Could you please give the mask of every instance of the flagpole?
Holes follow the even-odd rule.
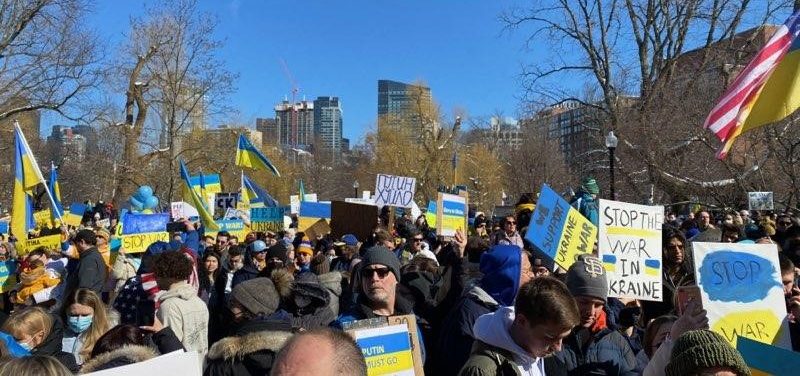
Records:
[[[22,137],[23,142],[25,143],[26,151],[30,151],[30,157],[31,161],[36,168],[39,169],[38,163],[36,161],[31,149],[30,148],[17,120],[15,118],[14,124],[17,131]],[[53,209],[56,208],[54,199],[50,191],[45,184],[43,176],[41,176],[42,182],[45,186],[45,191],[46,191],[52,207],[52,211],[56,211],[57,216],[59,220],[63,223],[62,217],[58,211]],[[38,172],[41,174],[41,171]]]

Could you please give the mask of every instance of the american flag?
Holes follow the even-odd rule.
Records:
[[[750,111],[765,83],[789,49],[800,31],[800,13],[794,13],[776,32],[728,88],[706,119],[704,128],[711,130],[725,145],[717,156],[722,160],[730,147],[730,143],[738,134],[737,129],[743,125]]]

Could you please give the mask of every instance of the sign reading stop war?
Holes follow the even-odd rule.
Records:
[[[539,249],[559,266],[565,269],[572,265],[579,254],[590,253],[596,241],[598,228],[582,215],[548,186],[544,183],[525,238]]]
[[[735,347],[738,337],[746,337],[756,341],[784,348],[791,349],[786,309],[776,246],[771,244],[713,243],[694,242],[692,245],[697,283],[701,290],[702,306],[708,313],[709,325],[712,330],[720,334]]]
[[[408,208],[410,207],[414,197],[416,185],[416,178],[382,174],[378,174],[376,180],[375,191],[375,203],[379,206],[390,206]]]
[[[157,241],[168,242],[170,241],[170,236],[168,232],[152,232],[150,233],[144,233],[125,235],[120,236],[120,242],[121,248],[124,252],[129,254],[134,253],[140,253],[145,252],[148,246]]]
[[[623,297],[654,301],[662,301],[662,229],[664,210],[663,206],[647,206],[600,199],[599,204],[600,219],[599,224],[599,253],[608,276],[608,297]]]

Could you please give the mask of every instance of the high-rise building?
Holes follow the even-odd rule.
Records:
[[[275,106],[275,110],[277,123],[277,137],[279,145],[283,147],[307,149],[313,143],[314,137],[314,103],[306,100],[292,104],[288,100],[284,100],[283,102]]]
[[[506,150],[511,149],[515,150],[519,149],[522,144],[522,134],[519,122],[512,118],[503,118],[495,116],[490,119],[489,128],[485,130],[485,140],[490,141],[493,150]]]
[[[278,133],[277,118],[256,118],[256,130],[261,132],[263,142],[262,147],[273,146],[278,145]]]
[[[74,128],[62,125],[53,125],[51,135],[46,139],[49,146],[54,153],[53,157],[57,158],[59,164],[65,161],[83,161],[87,153],[87,138],[83,135],[77,133]]]
[[[435,132],[439,126],[435,115],[430,88],[420,85],[409,84],[388,80],[378,80],[378,124],[379,130],[384,127],[389,127],[397,132],[415,140],[420,138],[426,129]]]
[[[319,145],[314,145],[319,149],[330,151],[335,156],[341,155],[342,147],[342,110],[338,97],[324,96],[320,96],[313,102],[314,114],[314,135]]]

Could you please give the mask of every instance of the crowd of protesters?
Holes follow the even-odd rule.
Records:
[[[173,234],[169,242],[153,242],[143,254],[109,250],[110,229],[93,225],[112,213],[91,218],[80,228],[63,228],[61,249],[36,249],[22,256],[5,237],[0,242],[0,260],[17,283],[4,291],[0,351],[0,375],[68,375],[106,370],[143,361],[175,351],[193,351],[201,354],[204,375],[367,375],[365,359],[353,339],[341,329],[356,320],[399,315],[415,314],[425,374],[443,375],[750,375],[741,355],[721,336],[708,330],[707,314],[694,300],[678,315],[675,298],[677,288],[694,284],[691,245],[693,241],[774,243],[778,252],[794,349],[800,349],[800,332],[794,320],[800,316],[800,290],[795,285],[800,254],[800,224],[794,214],[740,211],[714,212],[699,210],[678,216],[668,212],[663,228],[663,302],[653,302],[609,297],[607,276],[596,255],[582,255],[567,271],[553,266],[524,237],[535,207],[535,197],[525,195],[517,202],[515,214],[492,219],[479,212],[470,222],[470,227],[445,240],[421,217],[377,218],[374,231],[369,237],[323,235],[313,239],[291,227],[276,233],[250,232],[242,240],[224,231],[208,237],[198,225],[184,219],[185,230]],[[571,202],[583,215],[596,223],[598,186],[592,179],[586,179]]]

